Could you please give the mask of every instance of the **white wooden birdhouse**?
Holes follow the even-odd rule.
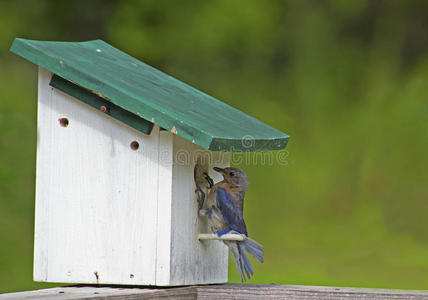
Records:
[[[10,50],[39,66],[37,155],[34,256],[34,280],[46,282],[91,283],[163,286],[227,282],[228,248],[218,241],[200,241],[197,234],[207,232],[205,220],[198,217],[198,204],[196,200],[193,173],[196,163],[217,181],[220,175],[211,171],[213,166],[228,167],[231,151],[245,151],[274,150],[285,148],[288,139],[287,135],[147,65],[100,40],[79,43],[73,42],[50,42],[16,39]]]

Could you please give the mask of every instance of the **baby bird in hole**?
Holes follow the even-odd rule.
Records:
[[[246,238],[242,241],[231,241],[225,240],[223,241],[229,248],[234,256],[235,262],[242,282],[250,278],[253,273],[253,269],[245,251],[254,256],[258,261],[263,262],[263,254],[262,245],[248,237],[248,233],[246,227],[243,216],[243,203],[246,191],[248,187],[248,177],[242,170],[235,168],[222,168],[214,167],[213,169],[223,175],[223,180],[213,185],[213,181],[206,172],[197,172],[195,169],[195,181],[197,188],[195,192],[198,194],[199,209],[199,215],[208,217],[208,224],[212,232],[217,234],[219,237],[227,233],[241,234]],[[210,189],[207,200],[207,208],[203,209],[202,207],[205,197],[205,193],[201,194],[202,189],[200,187],[203,181],[202,176],[206,182],[204,187]]]

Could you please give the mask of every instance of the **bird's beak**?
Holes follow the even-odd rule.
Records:
[[[215,167],[212,169],[215,170],[215,171],[220,173],[223,174],[225,173],[225,170],[223,168]]]

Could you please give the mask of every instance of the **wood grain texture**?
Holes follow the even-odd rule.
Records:
[[[55,300],[78,299],[92,299],[96,300],[101,299],[127,300],[148,299],[220,299],[224,300],[233,299],[327,299],[331,300],[342,299],[394,299],[419,300],[428,299],[428,291],[396,290],[356,288],[284,285],[255,285],[225,284],[221,285],[195,286],[174,288],[131,288],[127,287],[89,286],[63,287],[33,291],[15,293],[1,294],[0,299],[9,299],[13,300],[18,299],[29,300],[50,299]]]
[[[170,284],[171,256],[171,247],[172,249],[171,239],[172,226],[171,219],[172,209],[173,165],[173,136],[170,132],[164,131],[160,131],[159,146],[159,179],[157,188],[158,190],[157,217],[156,230],[158,237],[156,247],[157,254],[156,265],[156,285],[161,286],[166,286]]]
[[[127,111],[131,112],[143,119],[156,124],[206,149],[217,151],[253,151],[276,150],[284,148],[288,142],[289,136],[250,116],[136,59],[100,40],[84,42],[58,42],[36,41],[16,38],[11,48],[11,51],[63,78],[92,91]]]

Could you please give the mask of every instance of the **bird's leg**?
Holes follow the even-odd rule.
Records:
[[[203,172],[204,176],[207,181],[209,185],[209,187],[207,188],[211,189],[214,184],[214,182],[212,178],[205,172]]]

